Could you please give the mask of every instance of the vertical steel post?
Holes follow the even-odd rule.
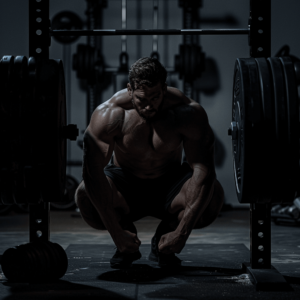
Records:
[[[49,47],[51,43],[51,38],[49,32],[50,23],[49,18],[49,0],[29,0],[29,56],[35,58],[37,63],[43,60],[49,59]],[[42,202],[38,204],[31,204],[29,208],[29,240],[32,242],[40,240],[45,241],[49,241],[50,235],[50,203]]]
[[[252,203],[250,206],[250,260],[252,269],[271,269],[271,205],[269,204]],[[271,57],[271,0],[250,0],[250,13],[249,22],[250,32],[249,37],[250,55],[255,58],[260,57]]]
[[[250,264],[252,269],[271,269],[271,213],[270,215],[271,208],[271,204],[267,204],[251,203],[250,206]]]
[[[250,53],[251,57],[271,57],[271,0],[250,0],[250,11],[249,24],[250,30],[249,39]]]

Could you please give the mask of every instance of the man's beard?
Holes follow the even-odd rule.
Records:
[[[164,100],[164,97],[163,99],[159,106],[157,110],[154,109],[155,114],[152,116],[143,115],[142,111],[138,109],[133,100],[132,98],[132,103],[134,108],[140,116],[142,119],[146,120],[155,119],[161,110]]]

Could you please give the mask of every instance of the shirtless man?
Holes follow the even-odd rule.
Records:
[[[167,72],[158,60],[146,57],[140,59],[133,64],[129,72],[127,88],[118,92],[110,99],[96,108],[84,136],[84,150],[83,179],[76,192],[75,199],[83,218],[91,227],[101,230],[108,229],[117,249],[110,262],[112,268],[126,268],[142,256],[139,251],[140,244],[134,222],[146,216],[151,216],[162,219],[151,242],[150,260],[155,261],[162,267],[166,266],[170,267],[180,265],[181,260],[174,255],[181,252],[192,230],[208,226],[217,218],[223,204],[224,193],[221,185],[216,178],[214,163],[214,136],[205,111],[200,105],[175,88],[166,86]],[[188,162],[181,163],[183,148]]]

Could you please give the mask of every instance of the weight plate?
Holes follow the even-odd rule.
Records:
[[[14,204],[12,181],[10,179],[11,175],[12,159],[11,151],[12,121],[12,111],[13,89],[13,78],[14,56],[3,56],[0,63],[0,76],[1,98],[0,113],[1,135],[1,140],[2,144],[0,148],[0,162],[1,167],[0,180],[1,187],[0,185],[1,199],[3,204]]]
[[[23,159],[23,155],[24,145],[22,144],[23,138],[23,132],[22,107],[27,95],[28,64],[26,56],[17,56],[14,60],[14,71],[13,75],[14,87],[14,91],[12,105],[12,127],[11,144],[12,166],[12,174],[13,190],[15,203],[27,203],[27,197],[25,189],[24,180],[23,168],[24,164]]]
[[[75,202],[75,193],[77,188],[79,184],[77,180],[73,177],[69,175],[66,175],[66,181],[64,195],[64,202],[59,203],[53,202],[50,204],[52,208],[59,210],[68,210],[76,207]]]
[[[66,140],[63,134],[63,129],[66,125],[66,108],[65,87],[65,83],[63,65],[61,60],[51,60],[42,62],[40,74],[39,83],[41,99],[40,108],[40,121],[42,125],[39,129],[38,135],[40,139],[39,142],[40,146],[39,161],[41,194],[44,201],[49,202],[53,201],[58,202],[64,201],[64,195],[66,171]]]
[[[54,16],[51,23],[52,25],[52,29],[55,30],[81,30],[83,27],[83,23],[81,19],[78,15],[73,12],[69,11],[62,11]],[[74,42],[79,39],[79,36],[58,36],[53,38],[55,39],[55,40],[63,44],[70,44]]]
[[[287,174],[291,187],[290,186],[291,196],[290,200],[293,201],[294,200],[298,182],[299,182],[299,118],[298,97],[297,84],[297,80],[295,74],[293,60],[289,57],[282,57],[279,58],[282,65],[283,74],[284,78],[286,99],[287,110],[288,132],[288,147],[287,152],[288,154],[286,158],[289,160],[289,171]],[[285,202],[289,202],[288,199],[283,201]],[[294,195],[292,196],[292,191],[294,191]]]
[[[268,63],[269,63],[273,80],[274,101],[275,107],[275,125],[276,139],[274,151],[275,157],[274,165],[276,163],[274,186],[274,197],[272,202],[277,203],[293,201],[294,195],[295,193],[293,189],[291,191],[291,184],[289,174],[292,171],[289,164],[288,141],[288,128],[287,105],[286,92],[285,94],[284,76],[280,59],[275,57],[268,58]]]
[[[55,252],[59,259],[58,262],[59,268],[57,268],[56,273],[56,277],[59,278],[63,277],[65,274],[68,268],[68,258],[65,251],[59,244],[55,243],[51,243],[51,246],[54,252]]]
[[[263,186],[261,181],[262,175],[259,170],[261,161],[260,144],[263,137],[260,130],[263,120],[260,96],[259,77],[256,63],[254,59],[237,59],[235,64],[232,109],[232,131],[233,129],[232,143],[233,155],[234,159],[233,163],[234,177],[237,196],[240,203],[247,203],[258,202]]]
[[[274,163],[275,159],[274,155],[275,141],[275,123],[274,102],[272,78],[267,60],[264,58],[255,58],[257,65],[259,74],[261,97],[263,116],[264,121],[261,130],[264,137],[261,142],[261,153],[262,161],[261,167],[264,168],[263,173],[264,177],[263,179],[264,189],[260,192],[262,192],[263,202],[271,202],[272,200],[274,180],[274,169],[276,165]]]
[[[38,84],[39,72],[36,61],[34,57],[30,57],[28,61],[27,96],[25,97],[21,107],[22,111],[22,128],[19,129],[22,130],[22,143],[23,147],[22,151],[23,157],[22,156],[23,164],[23,174],[27,203],[37,204],[41,199],[40,190],[37,186],[40,176],[38,173],[38,159],[39,145],[40,141],[36,134],[39,126],[37,126],[39,113],[40,113],[39,108]]]

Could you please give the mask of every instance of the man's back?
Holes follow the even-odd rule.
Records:
[[[132,99],[129,95],[127,89],[122,90],[117,93],[110,99],[99,106],[95,112],[91,122],[97,123],[97,126],[105,128],[109,135],[113,135],[114,143],[114,164],[127,170],[136,176],[142,178],[155,178],[164,174],[171,165],[180,164],[181,160],[184,139],[183,132],[187,130],[197,132],[197,136],[202,128],[195,128],[193,117],[197,112],[202,112],[205,119],[207,117],[202,107],[194,101],[188,98],[176,88],[168,87],[159,110],[155,117],[148,119],[142,118],[132,103]]]

